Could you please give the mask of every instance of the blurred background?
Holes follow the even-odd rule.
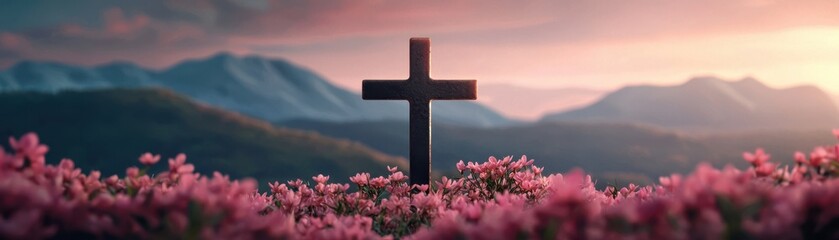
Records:
[[[324,174],[344,182],[357,172],[385,173],[385,165],[406,168],[408,151],[407,102],[360,100],[361,80],[408,78],[408,38],[431,37],[431,76],[437,79],[478,79],[478,101],[437,101],[433,103],[433,168],[440,174],[454,174],[456,161],[485,161],[488,156],[526,155],[551,174],[581,167],[603,183],[649,183],[666,174],[691,171],[699,162],[744,167],[740,154],[762,146],[779,162],[792,164],[792,153],[836,142],[830,130],[839,126],[839,13],[839,1],[710,0],[706,1],[420,1],[145,0],[83,0],[67,1],[16,0],[0,2],[0,136],[16,136],[35,131],[50,148],[48,163],[70,157],[85,169],[100,169],[107,175],[120,173],[146,151],[169,157],[183,151],[202,173],[223,172],[235,178],[254,177],[262,181],[286,180]]]

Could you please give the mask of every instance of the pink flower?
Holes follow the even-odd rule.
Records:
[[[280,195],[284,194],[289,191],[288,186],[287,188],[286,184],[280,184],[280,183],[276,181],[272,183],[269,183],[269,187],[272,193],[275,194],[280,194]]]
[[[352,177],[350,177],[350,181],[360,186],[364,186],[368,185],[370,178],[370,174],[368,173],[359,173]]]
[[[794,159],[797,165],[798,164],[806,164],[808,163],[807,158],[805,154],[801,152],[796,152],[794,155]]]
[[[764,177],[772,175],[775,172],[776,168],[776,164],[772,163],[766,163],[755,168],[755,173],[756,173],[758,177]]]
[[[438,195],[434,194],[419,193],[414,195],[412,202],[415,206],[422,210],[431,211],[436,209],[443,202]]]
[[[291,213],[297,210],[297,209],[301,203],[302,198],[298,195],[292,192],[288,192],[285,194],[281,196],[283,197],[279,199],[282,209],[286,211],[287,213]]]
[[[462,174],[464,174],[462,173],[466,170],[466,166],[463,161],[464,160],[460,160],[456,165],[457,170]]]
[[[153,165],[157,163],[160,159],[160,155],[151,155],[153,154],[146,152],[148,153],[145,153],[139,157],[139,162],[144,165]]]
[[[130,178],[135,178],[140,176],[140,172],[139,168],[135,167],[130,167],[126,169],[126,176]]]
[[[297,188],[299,188],[304,185],[303,181],[301,179],[297,179],[292,181],[287,181],[288,185]]]
[[[672,190],[680,186],[682,181],[682,176],[678,174],[673,174],[669,177],[660,177],[659,180],[660,184],[664,187],[668,189]]]
[[[16,156],[11,156],[6,159],[1,159],[5,165],[15,168],[20,168],[24,163],[24,159],[29,161],[30,168],[35,171],[42,171],[45,164],[45,159],[44,155],[48,152],[48,146],[40,144],[37,134],[33,133],[26,133],[18,141],[11,137],[9,139],[10,144]]]
[[[329,176],[325,176],[321,174],[317,175],[319,176],[312,177],[312,178],[315,182],[320,184],[324,184],[329,180]]]
[[[523,168],[526,166],[530,165],[535,161],[533,160],[528,160],[526,156],[527,155],[522,155],[522,157],[517,161],[510,164],[510,167],[512,171],[518,171],[518,170]]]
[[[435,183],[437,184],[438,188],[438,189],[442,189],[448,191],[452,191],[456,187],[456,182],[450,179],[449,179],[445,176],[443,176],[441,180],[442,181],[436,181]]]
[[[795,166],[789,174],[789,181],[794,184],[799,183],[805,180],[805,174],[806,174],[808,170],[806,166],[807,165],[798,165],[800,166]]]
[[[169,167],[170,173],[174,175],[181,174],[192,173],[194,170],[194,166],[191,164],[187,164],[185,163],[186,159],[186,155],[182,153],[177,155],[175,159],[169,159]]]
[[[402,182],[408,179],[408,177],[401,172],[394,172],[388,177],[391,182]]]
[[[544,169],[544,167],[539,168],[539,167],[534,166],[530,167],[533,168],[530,170],[534,173],[533,174],[537,175],[541,175]]]
[[[387,199],[383,199],[381,205],[386,209],[391,212],[398,214],[410,213],[410,200],[406,198],[394,197],[392,197]]]
[[[821,147],[818,147],[811,153],[810,158],[810,162],[809,162],[812,167],[819,167],[829,162],[829,154],[825,148]]]
[[[756,167],[761,165],[769,160],[771,156],[765,153],[765,151],[761,148],[757,148],[754,154],[747,152],[743,153],[743,158],[754,166]]]
[[[380,176],[375,178],[370,181],[370,185],[375,188],[382,188],[391,182],[386,178]]]
[[[803,153],[795,153],[796,166],[778,168],[761,149],[743,157],[754,165],[744,172],[730,166],[720,170],[708,164],[700,164],[692,173],[659,178],[661,186],[637,186],[595,188],[592,178],[580,170],[542,177],[542,170],[525,157],[518,160],[489,158],[487,162],[456,165],[465,174],[453,179],[444,176],[436,182],[437,191],[429,191],[429,185],[409,185],[404,174],[389,166],[390,176],[371,178],[369,173],[360,173],[350,178],[360,189],[348,193],[350,184],[327,184],[329,177],[321,174],[312,178],[317,184],[313,187],[298,179],[285,184],[269,183],[270,193],[259,193],[254,179],[233,180],[219,172],[206,176],[191,173],[194,169],[183,154],[169,160],[169,171],[144,174],[138,167],[127,168],[123,179],[115,175],[102,180],[100,171],[85,169],[86,175],[70,159],[63,159],[57,164],[38,164],[41,152],[36,138],[26,136],[15,143],[13,154],[0,150],[0,239],[53,238],[75,234],[105,238],[132,236],[139,238],[169,237],[174,238],[243,239],[451,239],[460,237],[480,239],[528,237],[532,238],[581,239],[673,239],[690,238],[713,239],[723,235],[730,224],[736,224],[745,235],[759,239],[794,239],[802,237],[801,223],[830,221],[839,217],[834,205],[839,199],[839,178],[831,161],[836,159],[838,151],[833,147],[816,147],[809,160]],[[752,208],[754,216],[731,220],[724,216],[724,205],[736,209]],[[10,167],[10,156],[26,161],[18,167]],[[145,153],[139,160],[145,165],[156,157],[151,155],[144,160]]]
[[[10,145],[15,152],[19,153],[24,155],[31,160],[38,158],[43,158],[43,156],[48,150],[48,146],[39,144],[39,139],[36,133],[27,133],[22,136],[19,140],[16,140],[12,137],[9,138]]]

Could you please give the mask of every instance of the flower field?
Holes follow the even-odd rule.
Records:
[[[749,169],[722,168],[700,165],[690,174],[662,177],[656,186],[612,186],[597,190],[592,179],[580,170],[548,176],[527,157],[498,159],[491,157],[483,163],[457,163],[459,177],[438,179],[431,185],[407,185],[407,175],[392,167],[388,176],[372,176],[365,172],[349,178],[350,183],[332,183],[329,176],[320,175],[304,180],[268,183],[270,191],[260,193],[254,180],[232,180],[219,172],[209,176],[197,174],[183,153],[161,163],[161,156],[146,153],[139,157],[139,166],[126,169],[125,176],[102,176],[98,171],[77,169],[72,160],[64,159],[57,165],[46,164],[44,156],[49,148],[39,142],[37,135],[31,133],[10,141],[10,149],[0,149],[0,239],[70,238],[75,239],[119,238],[138,239],[376,239],[383,238],[428,239],[839,239],[839,146],[816,147],[810,154],[798,153],[788,162],[775,162],[761,149],[742,155],[751,165]],[[168,171],[148,173],[149,166],[168,163]]]

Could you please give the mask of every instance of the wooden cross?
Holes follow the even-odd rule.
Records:
[[[476,80],[432,80],[429,75],[429,62],[430,42],[428,38],[410,38],[410,77],[406,80],[363,80],[362,85],[362,98],[366,100],[408,100],[410,107],[410,119],[409,123],[410,133],[410,184],[429,184],[431,165],[431,100],[477,100]]]

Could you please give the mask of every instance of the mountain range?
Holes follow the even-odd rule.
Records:
[[[56,163],[63,158],[72,158],[82,169],[98,169],[106,176],[123,173],[126,167],[139,165],[136,158],[146,151],[170,158],[179,153],[187,153],[189,163],[194,163],[197,171],[205,174],[220,171],[235,178],[252,177],[264,184],[268,181],[283,181],[298,178],[306,180],[317,174],[330,175],[336,182],[348,182],[348,177],[360,172],[387,174],[386,166],[399,166],[402,170],[408,166],[406,160],[379,152],[356,142],[332,138],[308,131],[274,127],[267,123],[227,111],[199,104],[168,90],[158,89],[111,89],[113,90],[68,91],[52,94],[28,92],[0,93],[0,137],[19,136],[30,131],[38,133],[42,142],[49,145],[48,161]],[[167,162],[162,160],[154,170],[164,170]]]
[[[239,57],[225,52],[204,59],[188,60],[161,71],[145,69],[130,63],[117,62],[89,68],[52,62],[23,61],[0,73],[0,92],[31,91],[54,93],[65,90],[160,87],[169,89],[197,101],[269,121],[283,121],[297,119],[309,119],[341,122],[375,120],[407,120],[408,113],[407,102],[397,101],[363,101],[360,95],[334,85],[310,70],[279,59],[268,59],[256,56]],[[435,120],[447,123],[483,127],[504,126],[515,122],[477,103],[464,101],[436,101],[433,106]]]
[[[10,136],[36,130],[53,147],[50,158],[67,157],[77,159],[79,164],[111,174],[131,165],[140,153],[149,151],[170,156],[184,151],[203,173],[221,169],[235,177],[251,176],[263,180],[303,178],[319,173],[329,174],[341,181],[355,172],[383,173],[384,165],[404,166],[408,148],[407,103],[395,101],[362,101],[358,94],[335,86],[313,72],[283,60],[252,56],[240,57],[222,53],[205,59],[189,60],[159,71],[145,69],[129,63],[119,62],[93,67],[82,67],[50,62],[24,61],[0,73],[0,134]],[[434,102],[433,146],[434,168],[438,171],[451,171],[458,160],[483,161],[487,156],[528,155],[549,172],[562,172],[574,167],[581,167],[603,181],[646,183],[671,172],[686,172],[700,162],[743,165],[739,154],[762,146],[779,158],[818,145],[831,144],[832,137],[826,132],[838,123],[839,115],[831,97],[818,88],[807,86],[776,90],[750,78],[732,82],[712,77],[698,77],[678,86],[630,86],[608,94],[600,100],[593,100],[606,92],[589,91],[579,96],[595,103],[575,110],[548,115],[539,122],[523,123],[508,119],[481,105],[464,101]],[[499,85],[478,91],[489,103],[506,112],[510,109],[548,110],[555,105],[534,104],[540,102],[566,101],[572,93],[561,89],[544,91]],[[697,129],[709,134],[694,134]]]
[[[575,110],[546,115],[542,121],[587,122],[622,123],[643,124],[680,130],[712,131],[794,129],[829,129],[839,126],[839,110],[830,95],[815,86],[804,86],[782,89],[771,88],[752,78],[745,78],[738,81],[727,81],[713,77],[697,77],[681,85],[675,86],[633,86],[625,87],[608,95],[592,105]]]

